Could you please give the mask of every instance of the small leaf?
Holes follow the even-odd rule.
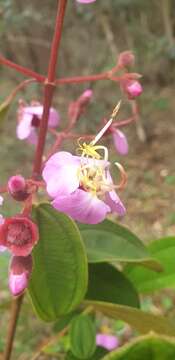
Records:
[[[88,290],[86,296],[87,299],[92,300],[105,301],[125,305],[136,307],[139,307],[139,298],[137,293],[135,289],[125,275],[109,264],[103,263],[98,264],[89,264],[89,281]]]
[[[0,104],[0,125],[2,124],[9,110],[12,100],[11,96],[10,98],[9,96],[8,98],[4,100],[4,102]]]
[[[81,360],[85,359],[89,359],[94,353],[96,348],[96,333],[94,324],[91,319],[88,315],[84,315],[82,314],[73,319],[71,323],[70,332],[70,344],[71,350],[74,356]]]
[[[135,339],[130,343],[118,349],[103,357],[103,360],[141,360],[171,360],[175,359],[175,339],[156,335],[151,333],[150,335],[139,337],[135,340]]]
[[[53,321],[62,316],[72,311],[82,300],[86,291],[87,285],[87,260],[82,241],[78,230],[74,222],[67,216],[54,210],[49,204],[41,204],[33,209],[33,217],[37,224],[39,229],[40,239],[33,252],[34,263],[34,267],[31,280],[29,286],[29,293],[36,311],[41,318],[46,321]]]
[[[101,347],[97,347],[95,353],[89,358],[86,360],[98,360],[103,359],[101,358],[109,352],[105,349],[106,348]],[[66,355],[66,356],[65,360],[79,360],[78,358],[74,356],[71,352],[68,352]]]
[[[156,273],[148,269],[141,268],[140,266],[136,266],[128,265],[125,270],[125,272],[132,282],[141,293],[147,293],[151,292],[165,288],[175,287],[175,237],[167,237],[154,241],[148,245],[151,255],[159,261],[162,266],[164,270],[160,273]]]
[[[130,325],[143,335],[151,331],[158,332],[156,333],[171,336],[175,336],[175,326],[174,322],[167,318],[148,313],[135,308],[109,303],[94,301],[84,301],[85,306],[93,306],[96,310],[100,311],[104,314],[114,319],[119,319],[124,321]]]
[[[149,267],[156,271],[161,271],[162,269],[160,265],[156,260],[152,258],[147,249],[137,236],[124,227],[108,220],[105,220],[103,223],[95,225],[90,225],[80,224],[79,228],[86,246],[88,257],[89,262],[95,263],[100,262],[129,262],[140,263],[145,266]]]

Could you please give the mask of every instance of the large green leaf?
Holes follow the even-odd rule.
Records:
[[[72,354],[76,357],[81,360],[85,359],[89,359],[94,353],[96,348],[96,332],[94,323],[89,315],[85,314],[81,314],[72,320],[69,332],[70,336],[70,347]]]
[[[87,250],[89,262],[95,263],[100,262],[129,262],[142,263],[142,265],[148,266],[154,270],[159,271],[162,269],[160,265],[156,260],[152,258],[147,249],[137,236],[124,227],[108,220],[105,220],[103,223],[95,225],[90,225],[80,224],[79,227]]]
[[[145,334],[151,331],[161,334],[171,336],[175,336],[175,323],[169,319],[164,317],[148,313],[132,307],[124,306],[110,303],[94,301],[87,301],[87,299],[84,303],[85,305],[92,306],[97,310],[112,318],[116,319],[120,319],[129,324],[139,332]]]
[[[104,301],[125,305],[136,307],[139,307],[139,298],[137,293],[134,287],[124,274],[119,271],[111,265],[106,263],[99,263],[95,264],[89,264],[89,281],[88,290],[86,296],[87,299],[93,300]]]
[[[162,265],[164,270],[160,273],[156,273],[148,269],[141,268],[140,266],[136,266],[128,265],[125,270],[125,272],[130,279],[139,291],[143,293],[147,293],[162,289],[164,288],[175,287],[175,237],[166,237],[168,238],[163,238],[150,243],[149,248],[150,252]]]
[[[146,336],[140,337],[128,344],[119,349],[112,352],[104,357],[103,356],[103,360],[159,360],[171,360],[175,359],[175,339],[170,338],[162,336],[158,336],[155,334],[151,334]]]
[[[37,224],[39,229],[40,239],[33,252],[34,263],[34,267],[31,280],[29,286],[29,291],[35,310],[42,319],[46,321],[54,321],[59,317],[72,311],[82,300],[86,291],[87,285],[87,260],[80,234],[74,222],[67,216],[54,210],[49,204],[41,204],[33,209],[33,218]]]

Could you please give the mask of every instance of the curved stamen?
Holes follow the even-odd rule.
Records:
[[[116,165],[119,170],[121,178],[121,180],[119,184],[118,185],[114,185],[116,189],[118,189],[123,190],[125,187],[127,183],[127,175],[123,167],[120,163],[116,162],[114,164]]]

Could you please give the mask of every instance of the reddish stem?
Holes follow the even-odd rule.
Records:
[[[45,77],[42,75],[38,74],[38,73],[33,71],[30,69],[17,64],[7,59],[1,55],[0,56],[0,63],[6,66],[16,70],[18,72],[28,77],[36,79],[39,82],[43,82],[45,81]]]
[[[58,84],[63,84],[78,83],[89,82],[103,80],[109,80],[118,81],[122,78],[120,77],[115,77],[111,76],[111,71],[103,73],[102,74],[98,74],[83,76],[70,77],[58,79],[55,82],[56,86]]]
[[[59,0],[58,3],[58,7],[56,19],[56,23],[55,30],[52,43],[49,63],[47,80],[45,83],[44,95],[43,112],[41,123],[40,125],[38,141],[35,155],[33,171],[33,177],[36,178],[40,175],[41,169],[42,159],[45,143],[48,125],[49,112],[52,102],[54,91],[54,87],[55,87],[54,83],[56,74],[56,67],[58,56],[61,37],[67,0]]]

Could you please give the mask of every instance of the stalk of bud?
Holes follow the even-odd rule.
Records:
[[[28,284],[32,271],[32,256],[30,255],[26,257],[16,256],[12,257],[9,270],[9,288],[12,295],[16,296],[21,295],[26,288],[27,288]]]

